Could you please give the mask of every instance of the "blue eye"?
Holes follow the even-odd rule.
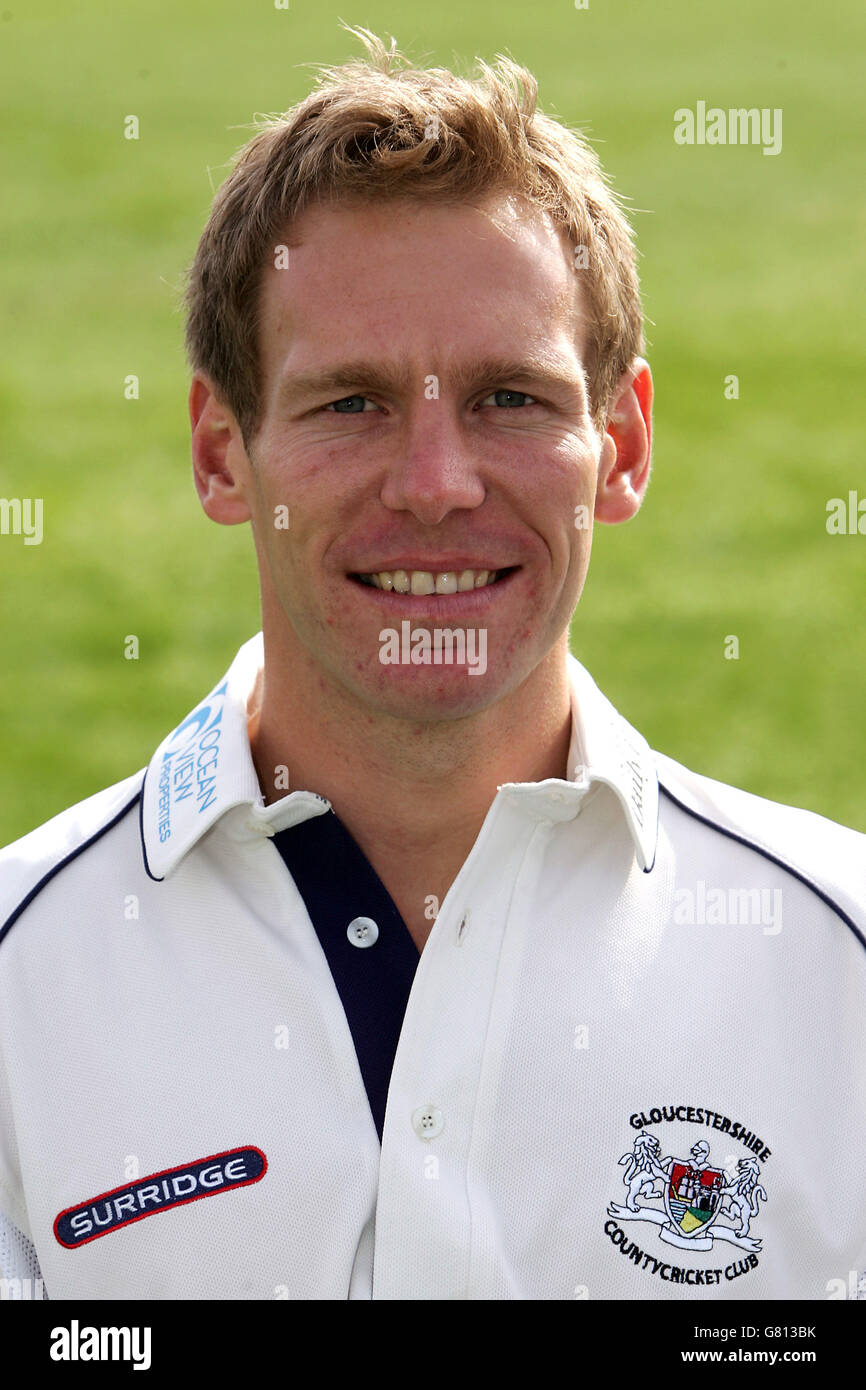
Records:
[[[533,397],[523,392],[502,388],[493,392],[480,403],[484,404],[494,397],[496,406],[511,407],[519,407],[524,405],[528,402],[532,404],[536,403]]]
[[[361,395],[352,395],[330,403],[324,407],[327,410],[331,410],[337,413],[363,413],[368,398]]]

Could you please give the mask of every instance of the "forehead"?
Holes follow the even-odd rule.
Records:
[[[333,356],[405,355],[430,372],[446,366],[449,360],[503,350],[512,356],[546,347],[573,354],[579,366],[586,332],[584,307],[568,241],[546,212],[512,195],[502,193],[475,203],[440,204],[396,199],[373,205],[315,205],[305,211],[284,236],[288,264],[267,263],[260,287],[259,344],[264,381],[272,383],[286,371],[326,365]]]

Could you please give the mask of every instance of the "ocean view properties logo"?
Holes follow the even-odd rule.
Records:
[[[227,682],[223,682],[208,700],[179,725],[170,738],[163,754],[158,786],[158,831],[160,842],[165,843],[172,835],[171,818],[173,808],[182,802],[194,800],[199,814],[206,810],[216,801],[215,783],[219,759],[219,746],[222,734],[223,698],[227,691]]]

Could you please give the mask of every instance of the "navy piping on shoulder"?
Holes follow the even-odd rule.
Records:
[[[147,854],[146,841],[143,822],[144,804],[144,795],[148,768],[145,772],[140,791],[140,804],[138,820],[142,854],[145,871],[148,877],[155,882],[162,882],[164,878],[159,878],[152,873],[149,864]]]
[[[653,844],[653,853],[652,862],[642,870],[647,874],[651,872],[654,868],[657,856],[658,848],[660,809],[660,796],[657,795],[655,834]],[[658,791],[661,791],[661,784],[656,774],[656,779]]]
[[[18,905],[0,929],[0,943],[17,920],[46,884],[50,882],[58,873],[121,821],[142,795],[140,789],[126,805],[105,824],[68,854],[50,869]]]
[[[817,895],[850,929],[866,949],[866,938],[853,920],[819,885],[797,868],[780,856],[755,840],[729,829],[690,807],[676,796],[659,779],[659,787],[666,797],[688,815],[736,842],[754,850],[786,871]]]

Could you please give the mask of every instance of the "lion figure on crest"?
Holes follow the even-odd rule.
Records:
[[[618,1161],[619,1166],[628,1165],[622,1179],[624,1184],[629,1189],[625,1207],[634,1213],[640,1209],[637,1199],[646,1189],[646,1196],[653,1197],[660,1195],[655,1189],[656,1180],[660,1180],[664,1183],[671,1162],[670,1158],[660,1159],[660,1143],[655,1136],[644,1131],[635,1139],[632,1151],[622,1156]]]
[[[758,1181],[760,1170],[757,1158],[749,1157],[738,1161],[736,1173],[732,1180],[721,1189],[722,1201],[719,1214],[727,1208],[740,1223],[738,1233],[741,1237],[748,1235],[751,1220],[758,1212],[760,1199],[767,1200],[766,1191]]]

